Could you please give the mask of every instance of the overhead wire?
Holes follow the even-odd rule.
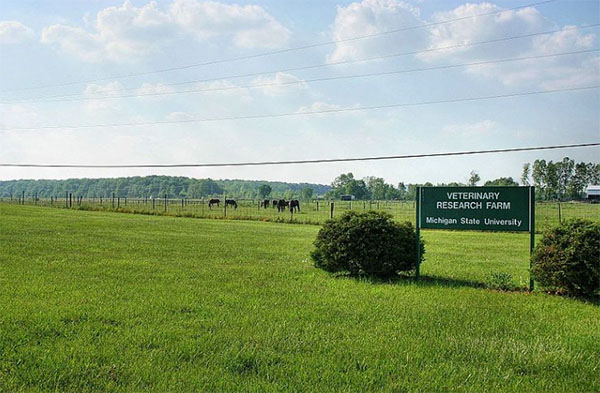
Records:
[[[257,119],[290,117],[320,114],[326,114],[363,111],[371,110],[430,105],[465,102],[527,96],[565,92],[581,91],[593,89],[597,89],[600,85],[585,86],[572,88],[553,89],[482,96],[457,98],[453,99],[425,101],[406,103],[400,103],[358,107],[329,109],[323,110],[267,114],[206,118],[199,118],[142,122],[116,123],[89,124],[77,125],[59,125],[32,127],[17,127],[7,128],[0,131],[40,130],[51,129],[78,129],[108,127],[129,127],[170,124],[194,123]]]
[[[39,164],[17,163],[0,163],[0,167],[22,167],[45,168],[113,168],[171,168],[194,167],[227,167],[281,165],[346,162],[390,160],[458,156],[481,154],[552,150],[560,149],[589,147],[600,146],[600,142],[592,142],[590,143],[583,143],[563,145],[555,145],[531,147],[479,150],[435,153],[427,153],[404,155],[378,156],[366,157],[343,158],[300,160],[269,161],[251,162],[215,163],[152,164],[126,164],[104,165],[82,164]]]
[[[340,61],[336,62],[324,63],[265,71],[210,78],[198,79],[193,80],[169,83],[161,83],[160,86],[166,88],[183,85],[235,79],[265,75],[283,72],[290,72],[348,64],[360,62],[366,62],[404,56],[448,50],[513,40],[551,34],[560,32],[590,28],[600,26],[600,23],[586,25],[566,27],[565,28],[527,34],[473,42],[411,51],[402,52],[365,58]],[[35,100],[43,100],[59,98],[77,97],[86,98],[85,93],[77,92],[68,94],[49,95],[9,100],[1,100],[0,104],[29,103],[38,101]],[[140,90],[144,86],[138,87],[124,88],[115,90],[115,93]],[[104,97],[114,97],[108,95]]]
[[[335,44],[360,40],[417,29],[422,28],[436,26],[479,17],[493,15],[551,3],[557,0],[545,0],[515,7],[493,11],[441,21],[425,23],[420,25],[406,27],[378,32],[371,34],[324,42],[311,44],[255,54],[227,58],[179,66],[139,72],[83,80],[35,86],[17,88],[0,90],[0,93],[40,89],[54,87],[62,87],[95,82],[128,78],[168,72],[232,62],[257,58],[302,50]]]
[[[66,99],[58,99],[34,101],[25,101],[25,103],[46,103],[100,100],[126,98],[139,98],[157,96],[198,93],[219,91],[273,87],[328,81],[349,79],[410,73],[466,67],[470,67],[503,63],[546,58],[598,52],[599,48],[590,49],[575,51],[550,54],[518,57],[476,62],[445,65],[430,67],[367,73],[336,76],[308,79],[300,79],[288,81],[274,82],[243,85],[238,85],[215,87],[207,87],[203,88],[174,91],[166,91],[143,93],[124,95],[112,95],[96,97],[85,97]],[[13,104],[16,102],[0,102],[0,104]],[[22,100],[15,103],[24,103]]]

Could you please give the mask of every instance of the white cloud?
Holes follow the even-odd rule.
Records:
[[[135,92],[136,94],[145,95],[159,95],[169,93],[175,90],[170,86],[160,83],[153,84],[149,83],[143,83]]]
[[[98,12],[94,24],[94,31],[90,32],[82,28],[59,24],[46,27],[42,32],[41,39],[42,43],[59,47],[62,51],[75,55],[88,62],[96,62],[104,60],[121,61],[138,56],[144,56],[159,49],[161,45],[169,41],[173,35],[173,28],[169,23],[169,16],[159,10],[156,2],[151,2],[139,8],[134,6],[127,0],[121,7],[108,7]]]
[[[39,116],[36,110],[31,105],[25,104],[12,104],[14,105],[3,106],[0,110],[0,130],[4,130],[13,128],[30,127],[34,124],[37,124],[39,120]]]
[[[309,106],[304,106],[300,107],[297,111],[297,113],[308,113],[324,111],[328,111],[342,109],[342,107],[341,106],[336,104],[332,104],[320,101],[315,102]]]
[[[229,5],[213,1],[183,0],[175,0],[169,11],[175,23],[186,31],[193,34],[198,40],[203,41],[219,36],[229,37],[236,46],[243,48],[278,48],[287,44],[291,32],[286,28],[260,6],[254,5],[241,6],[236,4]]]
[[[94,21],[91,30],[63,24],[50,25],[42,31],[41,42],[58,48],[63,51],[74,55],[88,62],[97,62],[105,60],[118,61],[129,61],[161,51],[165,46],[178,39],[183,39],[190,34],[199,41],[221,38],[231,42],[236,46],[244,48],[272,48],[284,46],[289,39],[290,32],[262,8],[258,6],[248,6],[228,5],[211,1],[185,0],[175,0],[168,9],[162,11],[154,0],[140,7],[135,6],[128,0],[121,6],[108,7],[98,12]]]
[[[291,74],[282,72],[277,72],[273,77],[263,76],[254,79],[251,84],[254,85],[265,85],[259,88],[267,96],[279,96],[307,89],[307,84],[297,77]]]
[[[490,133],[496,130],[498,127],[497,123],[491,120],[484,120],[479,122],[460,124],[451,124],[443,127],[443,132],[450,134],[465,137],[470,137],[485,136]]]
[[[351,39],[355,37],[363,36],[391,30],[420,25],[419,10],[405,3],[395,0],[364,0],[360,2],[354,2],[345,7],[339,6],[332,29],[332,38],[337,41]],[[328,62],[333,62],[357,59],[375,55],[386,54],[400,51],[407,48],[413,48],[423,44],[426,37],[421,28],[376,37],[371,39],[354,40],[337,43],[334,50],[327,58]]]
[[[116,96],[121,94],[124,87],[118,80],[104,84],[96,84],[92,83],[87,85],[84,91],[85,98],[91,98]],[[101,110],[116,110],[120,107],[117,104],[116,99],[101,99],[97,100],[93,99],[84,102],[84,109],[88,112],[97,112]]]
[[[33,30],[21,23],[17,21],[0,21],[0,44],[17,44],[31,39],[35,36]]]
[[[507,86],[519,86],[528,85],[545,88],[571,87],[588,83],[597,83],[600,78],[600,73],[595,66],[598,60],[589,54],[563,56],[467,67],[465,72],[471,75],[498,81]],[[590,49],[594,47],[596,39],[595,34],[586,34],[570,26],[564,26],[560,32],[497,43],[461,47],[451,49],[421,53],[417,57],[425,62],[466,63],[508,58],[546,55]],[[536,33],[542,31],[560,29],[533,7],[510,11],[434,26],[429,31],[429,49],[460,45],[506,37]],[[460,18],[497,11],[502,8],[490,3],[466,4],[458,7],[451,11],[438,13],[432,18],[434,22]]]

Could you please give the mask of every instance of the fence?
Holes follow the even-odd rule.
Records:
[[[40,198],[37,194],[26,196],[23,192],[12,198],[0,198],[2,202],[76,209],[127,212],[131,213],[180,216],[202,218],[238,219],[315,224],[319,224],[346,211],[366,211],[371,210],[387,212],[399,221],[410,221],[414,223],[415,217],[415,203],[411,201],[335,201],[314,200],[309,202],[300,202],[300,211],[291,212],[288,208],[281,212],[270,204],[267,208],[262,207],[260,200],[237,200],[237,207],[225,206],[223,197],[218,205],[208,206],[209,199],[168,198],[122,198],[114,195],[110,197],[85,198],[68,192],[61,196],[53,196],[49,198]],[[585,218],[600,222],[600,204],[595,204],[572,202],[537,202],[536,207],[536,230],[541,231],[570,218]]]

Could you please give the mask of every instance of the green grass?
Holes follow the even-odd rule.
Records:
[[[596,304],[534,292],[500,292],[480,288],[489,272],[509,272],[521,287],[527,283],[527,235],[424,231],[427,251],[423,267],[424,281],[401,280],[393,283],[377,283],[333,276],[314,268],[308,258],[318,227],[244,221],[203,220],[56,209],[0,204],[0,391],[368,391],[579,392],[600,390],[600,309]]]
[[[107,211],[117,211],[127,213],[189,217],[263,221],[288,223],[323,224],[331,215],[330,202],[326,201],[301,202],[301,211],[291,215],[289,211],[279,212],[272,208],[258,208],[258,201],[243,200],[239,201],[237,209],[228,208],[226,213],[223,205],[209,209],[205,200],[184,200],[182,205],[182,199],[168,199],[165,207],[164,200],[158,199],[152,205],[152,200],[144,199],[129,199],[123,198],[115,199],[113,208],[112,199],[84,199],[80,205],[74,197],[72,208],[82,210]],[[536,232],[540,233],[549,228],[558,225],[560,221],[572,218],[586,218],[600,222],[600,204],[595,204],[576,202],[537,202],[536,207]],[[334,217],[348,210],[361,211],[366,211],[370,209],[388,212],[397,220],[415,222],[415,202],[397,201],[383,201],[379,202],[359,201],[334,201]],[[66,203],[64,199],[52,203],[47,199],[36,201],[37,205],[64,208]],[[27,204],[33,204],[34,200],[26,200]]]

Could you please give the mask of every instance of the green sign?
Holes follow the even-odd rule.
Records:
[[[501,231],[531,231],[532,193],[529,187],[421,187],[420,193],[418,217],[421,228],[438,229]]]

